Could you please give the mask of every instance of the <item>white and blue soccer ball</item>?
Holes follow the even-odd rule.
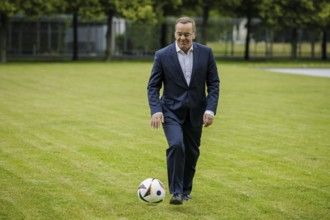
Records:
[[[164,199],[166,194],[164,185],[160,180],[153,178],[148,178],[141,182],[139,186],[138,187],[137,194],[139,199],[143,202],[151,205],[155,205],[161,203]]]

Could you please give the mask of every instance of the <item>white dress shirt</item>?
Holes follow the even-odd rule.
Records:
[[[177,41],[175,44],[179,62],[185,78],[188,85],[190,84],[191,77],[192,73],[193,63],[193,46],[189,49],[187,54],[178,47]]]

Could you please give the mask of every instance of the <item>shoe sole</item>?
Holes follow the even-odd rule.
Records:
[[[175,205],[182,205],[182,201],[170,201],[170,204]]]
[[[184,196],[183,199],[183,201],[191,201],[193,199],[189,196]]]

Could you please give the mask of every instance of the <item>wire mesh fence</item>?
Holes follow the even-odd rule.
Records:
[[[7,42],[7,54],[9,58],[27,57],[44,58],[42,57],[67,58],[71,57],[73,44],[73,29],[70,16],[57,15],[59,16],[45,17],[38,19],[31,19],[21,16],[16,16],[11,19],[8,29]],[[114,18],[112,26],[112,40],[111,53],[113,57],[149,57],[153,56],[154,52],[163,46],[161,41],[162,35],[167,45],[174,41],[174,30],[175,18],[168,18],[166,22],[166,28],[163,30],[159,24],[152,26],[139,23],[134,23],[118,18]],[[246,26],[246,19],[236,18],[219,18],[215,19],[210,19],[207,28],[207,45],[212,48],[216,57],[223,58],[243,58],[246,47],[245,42],[247,33]],[[291,58],[291,30],[286,28],[278,29],[271,28],[264,25],[259,19],[254,19],[252,23],[251,38],[249,45],[249,54],[251,58]],[[105,19],[100,21],[80,21],[78,28],[78,51],[80,57],[89,58],[101,58],[105,56],[107,27]],[[319,59],[321,56],[321,42],[322,32],[316,29],[298,29],[297,54],[297,58],[302,58]],[[195,41],[198,42],[201,38],[202,23],[200,19],[196,17],[197,32]]]

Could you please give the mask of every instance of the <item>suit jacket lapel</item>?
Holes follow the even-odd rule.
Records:
[[[193,65],[191,78],[190,82],[190,86],[193,81],[194,76],[196,73],[195,74],[196,70],[199,56],[199,49],[197,44],[193,43]]]

